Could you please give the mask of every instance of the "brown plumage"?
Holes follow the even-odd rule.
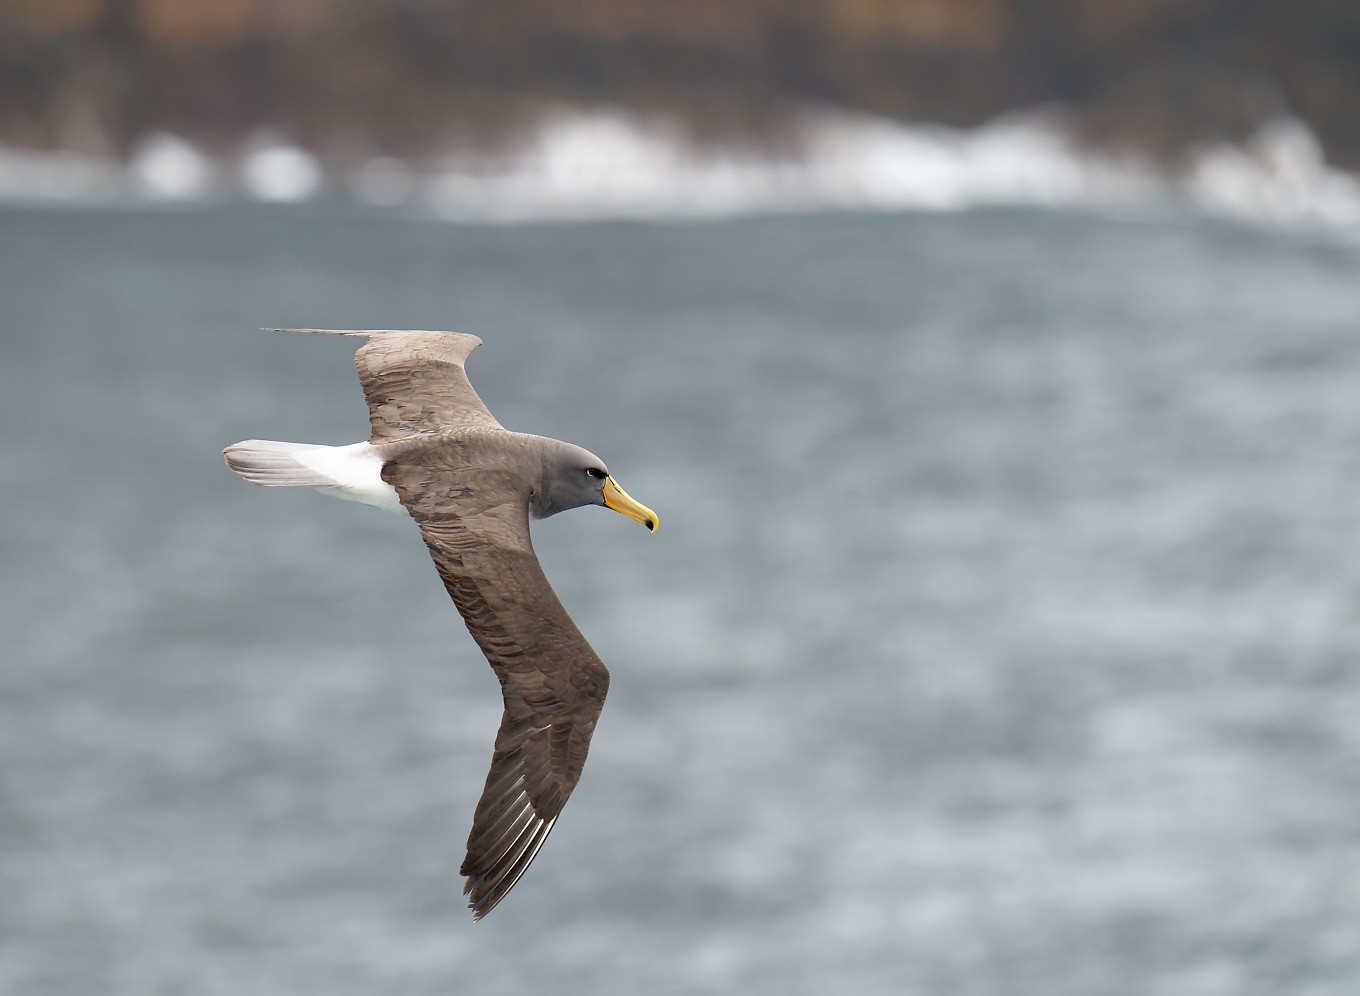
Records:
[[[351,447],[321,447],[251,440],[226,448],[230,468],[253,483],[314,486],[381,507],[395,508],[390,493],[417,523],[443,584],[500,681],[505,708],[484,790],[477,806],[462,868],[470,907],[478,920],[498,904],[533,860],[578,781],[609,684],[609,673],[553,592],[532,549],[528,519],[587,504],[605,504],[655,529],[656,515],[627,496],[593,454],[561,441],[505,431],[488,411],[466,377],[464,361],[481,340],[459,333],[402,331],[338,331],[370,338],[356,355],[356,367],[370,413],[371,439]]]

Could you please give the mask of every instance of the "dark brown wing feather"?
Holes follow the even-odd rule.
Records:
[[[484,791],[477,806],[461,873],[468,877],[465,891],[475,919],[480,919],[503,898],[531,863],[580,777],[592,734],[607,692],[609,674],[553,592],[533,552],[529,538],[527,499],[508,476],[477,472],[471,488],[467,470],[439,469],[398,459],[384,468],[383,477],[394,486],[420,529],[442,581],[501,683],[505,709]]]

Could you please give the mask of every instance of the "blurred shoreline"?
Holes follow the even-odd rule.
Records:
[[[0,197],[10,200],[291,202],[331,198],[387,207],[403,205],[438,217],[497,220],[613,215],[709,216],[757,211],[951,209],[984,204],[1125,204],[1169,201],[1236,218],[1360,224],[1360,8],[1323,0],[1058,0],[1037,4],[1022,0],[690,0],[678,5],[639,0],[391,0],[244,0],[228,4],[191,4],[176,0],[0,0]]]
[[[218,156],[261,129],[275,129],[329,162],[354,155],[424,156],[451,135],[467,135],[487,149],[555,103],[681,118],[692,133],[719,146],[754,136],[778,139],[790,108],[816,104],[908,122],[975,128],[1003,114],[1056,104],[1067,108],[1084,143],[1174,162],[1203,143],[1244,143],[1267,122],[1285,116],[1304,122],[1334,165],[1360,170],[1360,8],[1330,0],[950,0],[687,0],[682,5],[640,0],[391,0],[243,0],[219,5],[163,0],[0,0],[0,144],[123,156],[157,131],[179,135]]]
[[[1147,156],[1096,151],[1081,141],[1068,117],[1053,108],[1003,116],[974,129],[913,125],[862,113],[811,107],[787,114],[778,144],[717,144],[696,141],[684,122],[672,117],[559,106],[490,148],[473,143],[414,160],[382,155],[342,162],[324,160],[277,134],[258,132],[236,154],[215,156],[174,133],[152,132],[123,157],[0,147],[0,201],[102,205],[129,204],[332,201],[393,209],[456,221],[506,222],[601,217],[705,217],[833,210],[957,210],[990,205],[1113,207],[1175,206],[1259,222],[1360,225],[1360,177],[1329,166],[1318,139],[1299,121],[1285,116],[1269,121],[1242,143],[1201,144],[1174,166]]]

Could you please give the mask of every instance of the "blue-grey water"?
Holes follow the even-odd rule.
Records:
[[[977,996],[1348,996],[1360,990],[1360,250],[1325,237],[1168,216],[1136,220],[1031,211],[473,227],[316,210],[8,210],[0,211],[0,631],[0,992],[7,994],[826,994]],[[556,588],[615,676],[584,778],[537,863],[486,922],[469,922],[456,872],[499,715],[498,686],[441,589],[412,522],[312,493],[251,488],[221,465],[221,446],[249,436],[345,444],[367,433],[348,340],[261,333],[266,325],[458,328],[485,338],[469,368],[502,423],[587,445],[662,519],[656,535],[604,510],[582,509],[536,525],[536,543]]]

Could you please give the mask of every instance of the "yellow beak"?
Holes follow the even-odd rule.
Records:
[[[635,520],[647,527],[652,533],[656,530],[658,522],[656,514],[650,509],[630,497],[617,483],[611,475],[605,479],[603,487],[603,497],[606,506]]]

